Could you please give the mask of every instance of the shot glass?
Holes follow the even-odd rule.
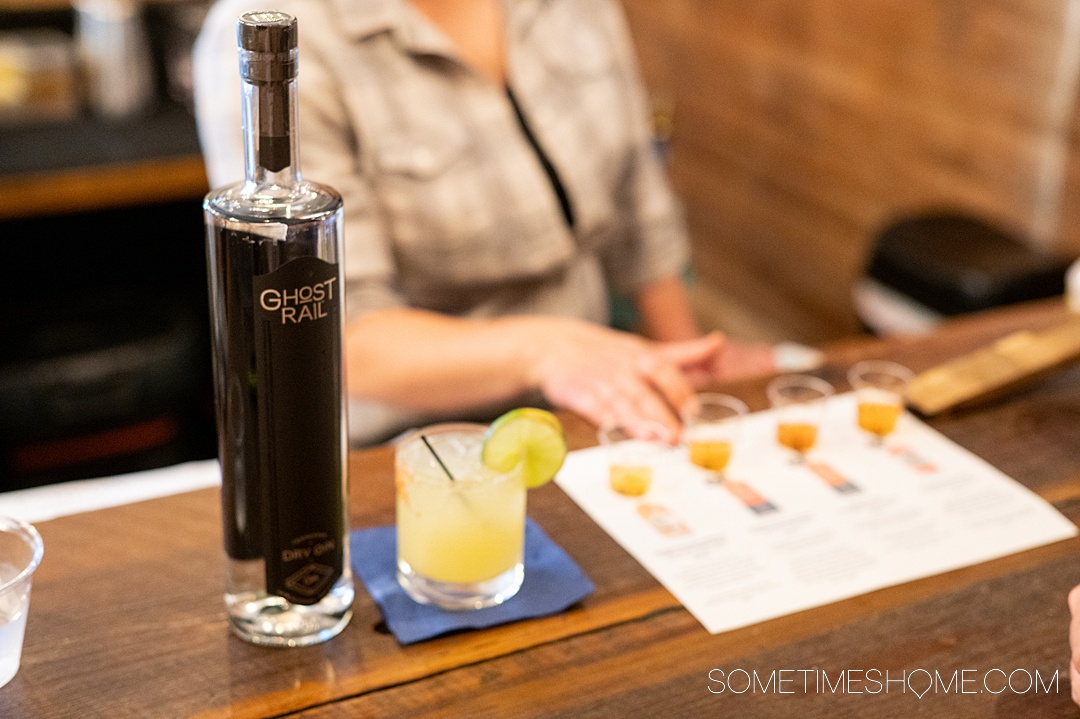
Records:
[[[453,610],[476,609],[500,604],[516,594],[524,578],[523,555],[526,491],[524,482],[516,472],[500,474],[485,467],[480,457],[486,425],[466,423],[432,425],[409,434],[397,443],[395,461],[398,583],[414,601]]]
[[[856,394],[858,408],[857,413],[857,423],[860,428],[871,434],[871,445],[881,446],[886,436],[893,432],[904,405],[904,393],[915,375],[911,370],[895,362],[883,360],[869,360],[856,363],[849,369],[848,379]]]
[[[816,444],[825,409],[825,400],[834,393],[834,388],[826,381],[810,375],[783,375],[771,381],[765,389],[771,406],[776,410],[778,418],[777,429],[777,442],[795,452],[793,463],[804,463],[806,455]]]
[[[657,458],[668,433],[662,425],[656,424],[646,425],[647,433],[653,436],[652,440],[641,438],[635,435],[625,426],[616,422],[603,424],[598,430],[598,443],[605,448],[607,457],[609,484],[612,490],[619,494],[630,497],[642,496],[648,491],[654,480]]]
[[[724,471],[729,462],[738,433],[741,419],[749,410],[741,400],[729,395],[713,393],[701,393],[694,396],[681,412],[684,424],[683,439],[688,451],[691,463],[711,472],[709,482],[723,482]]]
[[[32,575],[40,563],[43,553],[43,542],[35,528],[27,523],[5,517],[0,517],[0,686],[6,685],[17,673],[20,663],[30,596]]]

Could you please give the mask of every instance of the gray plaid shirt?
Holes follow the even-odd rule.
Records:
[[[603,323],[608,320],[607,286],[630,294],[652,282],[681,272],[688,260],[688,246],[680,212],[651,148],[647,104],[622,11],[616,0],[506,0],[508,81],[525,119],[565,188],[576,221],[569,227],[550,180],[521,127],[505,91],[462,64],[447,37],[403,0],[278,0],[271,5],[299,18],[301,159],[305,177],[334,186],[344,196],[346,287],[349,318],[384,307],[409,306],[460,316],[483,317],[524,313],[575,316]],[[249,0],[219,0],[209,15],[195,49],[195,85],[200,134],[211,182],[215,187],[239,179],[243,171],[235,23],[241,12],[258,7]]]

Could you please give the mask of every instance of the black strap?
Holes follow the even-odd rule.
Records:
[[[514,94],[510,87],[506,87],[506,92],[523,133],[535,152],[541,165],[548,177],[558,201],[567,225],[572,228],[575,226],[575,216],[567,192],[554,167],[527,123]]]

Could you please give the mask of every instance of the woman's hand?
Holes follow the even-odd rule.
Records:
[[[727,355],[728,342],[719,334],[678,341],[654,341],[582,320],[562,317],[516,316],[482,320],[461,319],[409,308],[393,308],[370,313],[349,324],[346,338],[350,395],[422,412],[445,414],[499,404],[538,390],[555,406],[575,411],[596,425],[617,421],[637,436],[676,441],[681,431],[680,411],[698,388],[725,378],[723,373],[749,358],[755,366],[758,354],[739,351]]]
[[[531,381],[553,405],[573,410],[597,425],[617,421],[637,436],[655,438],[658,423],[667,435],[659,438],[674,443],[681,430],[679,410],[693,394],[696,383],[711,378],[709,368],[718,361],[724,344],[723,336],[714,334],[691,340],[671,342],[652,342],[633,335],[578,321],[556,320],[543,332],[537,332],[535,350],[529,373]]]
[[[770,374],[777,370],[773,346],[765,344],[755,344],[735,342],[728,339],[710,367],[712,381],[728,381]]]
[[[680,277],[670,276],[658,280],[639,290],[635,297],[635,304],[639,313],[642,332],[648,337],[669,342],[688,340],[701,336],[686,287]],[[777,370],[773,349],[770,345],[741,343],[726,340],[718,351],[692,366],[682,366],[683,371],[695,386],[769,374]]]

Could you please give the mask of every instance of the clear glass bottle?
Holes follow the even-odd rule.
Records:
[[[342,277],[341,196],[331,188],[301,180],[297,134],[297,31],[295,18],[281,12],[255,12],[242,15],[237,25],[242,86],[246,168],[244,182],[206,195],[205,206],[219,456],[223,472],[222,505],[228,572],[225,599],[232,631],[257,644],[300,646],[323,641],[339,633],[349,621],[354,593],[348,546],[346,461],[347,437],[342,379],[343,282]]]

